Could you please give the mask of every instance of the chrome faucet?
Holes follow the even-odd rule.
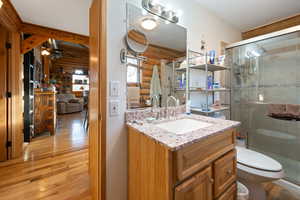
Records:
[[[152,107],[158,107],[159,105],[159,96],[157,95],[153,96],[151,99],[152,103]],[[155,100],[156,98],[156,106],[155,103],[154,98]]]
[[[169,101],[172,100],[173,100],[175,104],[174,104],[176,107],[177,103],[177,99],[173,96],[168,96],[167,99],[167,109],[169,106]]]
[[[170,118],[171,116],[171,112],[170,114],[171,110],[169,109],[167,108],[169,108],[169,104],[170,100],[173,100],[175,104],[173,105],[177,106],[178,102],[178,100],[173,96],[168,96],[167,99],[166,115],[166,118]],[[173,112],[172,116],[173,115],[175,114],[176,116],[176,112],[172,111]]]

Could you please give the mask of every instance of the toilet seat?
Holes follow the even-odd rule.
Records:
[[[271,172],[281,172],[282,170],[282,166],[280,163],[273,159],[265,155],[258,152],[253,151],[242,147],[236,147],[237,151],[237,161],[239,165],[242,165],[247,167],[250,168],[262,171]]]

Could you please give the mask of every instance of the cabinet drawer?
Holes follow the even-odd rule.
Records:
[[[174,160],[175,172],[175,176],[176,182],[187,178],[201,169],[207,166],[212,162],[230,150],[234,149],[235,141],[235,129],[231,129],[224,132],[216,134],[216,135],[208,137],[194,144],[188,146],[175,152]]]
[[[236,160],[236,151],[234,150],[222,157],[216,161],[214,163],[214,196],[217,197],[223,193],[231,184],[236,182],[237,175]]]
[[[203,170],[189,179],[184,182],[180,185],[175,188],[175,200],[212,200],[213,198],[213,194],[212,192],[213,188],[212,171],[211,167],[207,167],[207,168]]]
[[[217,199],[218,200],[237,200],[237,186],[235,182],[224,194]]]

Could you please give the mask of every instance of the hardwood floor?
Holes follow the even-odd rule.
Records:
[[[43,136],[37,137],[26,147],[24,155],[24,161],[31,160],[35,160],[41,158],[64,153],[85,148],[87,148],[88,144],[88,137],[82,125],[85,111],[80,113],[69,114],[61,115],[57,115],[57,125],[56,132],[54,136]]]
[[[22,159],[5,162],[0,164],[0,200],[35,200],[39,199],[48,200],[91,200],[89,189],[88,158],[88,137],[82,126],[83,114],[79,113],[59,116],[57,131],[55,136],[44,136],[34,139],[26,148],[24,155]]]
[[[290,188],[286,188],[280,185],[275,182],[273,183],[268,183],[264,184],[264,187],[267,193],[267,200],[300,200],[300,191],[296,192],[291,190]]]

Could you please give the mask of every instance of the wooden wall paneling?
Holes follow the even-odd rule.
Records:
[[[177,58],[182,57],[185,53],[186,52],[182,52],[171,49],[166,48],[154,45],[149,45],[148,49],[147,50],[143,55],[143,56],[147,57],[147,60],[143,62],[141,66],[142,72],[142,78],[140,86],[141,88],[140,93],[142,105],[144,106],[143,103],[146,100],[150,99],[149,94],[150,96],[150,83],[152,78],[153,66],[156,65],[158,66],[159,74],[161,77],[161,71],[160,67],[161,63],[161,60],[166,60],[171,61]]]
[[[21,57],[21,37],[20,33],[16,32],[10,32],[10,43],[11,43],[9,72],[9,90],[12,94],[12,98],[10,100],[9,107],[11,114],[9,128],[11,135],[12,146],[10,150],[10,158],[13,159],[21,157],[23,154],[23,143],[24,139],[23,130],[23,109],[24,111],[23,104],[23,83],[22,79],[23,75],[23,65]]]
[[[106,99],[107,71],[106,50],[107,52],[106,43],[107,39],[106,32],[106,0],[93,0],[90,10],[90,83],[89,106],[89,165],[91,191],[93,200],[106,200]]]
[[[89,45],[89,37],[87,36],[82,35],[69,32],[55,29],[41,26],[28,23],[22,23],[20,30],[22,32],[30,34],[35,34],[40,36],[44,36],[50,38],[66,41],[78,44]]]
[[[7,64],[8,58],[6,46],[6,42],[8,41],[8,32],[4,27],[0,25],[0,114],[1,112],[0,119],[0,161],[3,161],[7,160],[7,152],[6,143],[8,138],[7,131],[7,100],[6,96],[7,88],[7,68],[8,62]]]
[[[176,50],[163,47],[158,46],[156,45],[150,44],[147,50],[143,55],[150,58],[159,59],[173,60],[173,59],[185,56],[186,55],[186,51],[182,52]]]
[[[63,57],[60,58],[53,61],[52,62],[53,71],[55,71],[56,68],[62,68],[67,70],[78,69],[83,69],[88,70],[89,68],[89,49],[87,48],[73,47],[66,45],[59,45],[59,47],[63,52]]]
[[[22,21],[20,17],[16,11],[10,0],[2,0],[3,4],[0,10],[0,24],[1,24],[7,28],[8,30],[16,32],[20,29],[22,22]]]
[[[269,24],[252,29],[253,30],[246,31],[242,33],[242,37],[243,39],[247,39],[261,35],[277,31],[281,30],[295,26],[300,25],[300,14],[297,14],[297,15],[286,18]]]
[[[47,41],[48,39],[48,37],[37,35],[33,35],[28,38],[22,41],[22,44],[21,53],[24,54],[39,46],[43,43]]]

